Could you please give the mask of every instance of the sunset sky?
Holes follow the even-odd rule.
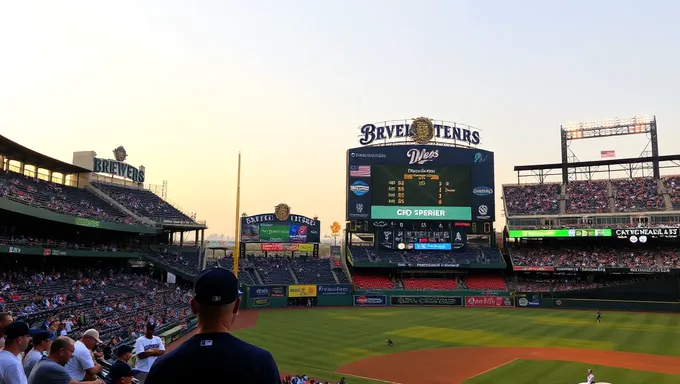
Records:
[[[318,217],[327,233],[332,222],[345,220],[345,152],[358,144],[358,127],[365,123],[422,116],[468,124],[482,129],[482,148],[496,152],[496,186],[516,181],[513,165],[559,162],[559,126],[569,122],[643,114],[658,116],[661,154],[680,153],[680,47],[680,3],[668,1],[310,1],[4,1],[0,6],[0,134],[40,152],[71,163],[73,151],[93,150],[104,157],[121,144],[129,151],[128,163],[145,166],[150,185],[168,181],[168,199],[209,224],[209,232],[233,236],[237,153],[243,153],[242,211],[251,214],[270,212],[280,202],[288,203],[294,213]],[[645,149],[646,137],[632,136],[624,138],[573,143],[572,148],[580,160],[598,160],[600,150],[617,150],[617,157],[636,157]],[[500,198],[496,216],[501,217]]]

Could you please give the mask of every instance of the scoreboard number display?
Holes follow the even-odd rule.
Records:
[[[372,183],[373,187],[373,205],[386,206],[410,206],[414,207],[425,206],[469,206],[471,194],[470,179],[470,168],[466,166],[441,166],[437,167],[421,166],[386,165],[375,165],[373,169]]]

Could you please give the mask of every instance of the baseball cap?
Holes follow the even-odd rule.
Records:
[[[134,376],[132,368],[127,364],[114,364],[109,371],[108,377],[114,380],[121,378]]]
[[[54,338],[52,333],[46,330],[34,329],[30,329],[29,332],[30,336],[32,336],[33,343],[34,345],[47,340],[53,340]]]
[[[194,299],[202,305],[209,305],[216,306],[229,304],[234,302],[242,293],[239,289],[239,282],[235,275],[229,269],[217,266],[202,270],[195,278],[193,291]]]
[[[118,346],[116,354],[119,357],[126,353],[132,353],[133,349],[133,347],[129,345],[123,345],[119,347]]]
[[[30,328],[26,322],[20,321],[15,321],[5,326],[4,331],[4,335],[6,339],[16,339],[23,336],[30,336]]]
[[[149,322],[149,323],[146,324],[146,329],[155,330],[156,327],[154,323]]]
[[[100,339],[99,333],[97,330],[93,329],[89,329],[85,331],[82,336],[86,336],[90,337],[94,339],[99,343],[103,343]]]

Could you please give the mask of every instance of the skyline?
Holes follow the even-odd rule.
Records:
[[[147,185],[168,181],[168,200],[208,222],[208,233],[234,235],[236,164],[239,150],[243,155],[241,211],[250,214],[270,212],[277,203],[288,203],[296,214],[320,217],[324,235],[333,221],[343,222],[345,206],[345,153],[358,145],[357,128],[365,123],[422,116],[468,124],[482,130],[482,148],[496,153],[497,230],[502,222],[499,186],[517,181],[512,166],[559,162],[559,126],[570,122],[639,115],[658,116],[660,154],[680,153],[680,112],[676,107],[680,60],[674,43],[680,38],[680,28],[673,19],[680,5],[666,2],[553,2],[525,1],[520,5],[494,1],[430,1],[417,4],[405,1],[347,2],[335,4],[306,1],[284,4],[272,1],[235,2],[125,1],[109,5],[80,1],[55,4],[45,1],[0,4],[0,46],[5,54],[0,66],[0,134],[27,147],[70,164],[73,152],[92,150],[104,156],[121,144],[129,151],[128,163],[147,168]],[[644,138],[634,136],[572,143],[579,160],[599,160],[600,150],[616,150],[616,158],[637,157],[644,148]]]

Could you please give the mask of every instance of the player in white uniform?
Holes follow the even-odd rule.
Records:
[[[591,369],[588,369],[587,382],[587,384],[595,384],[595,377]]]

